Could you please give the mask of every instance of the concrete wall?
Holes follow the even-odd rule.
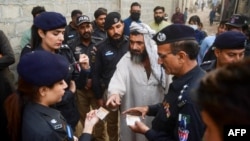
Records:
[[[74,9],[78,9],[82,10],[84,14],[88,15],[92,19],[94,19],[93,12],[99,7],[103,7],[107,8],[109,12],[113,11],[117,11],[121,13],[123,20],[129,15],[130,4],[135,0],[0,0],[0,29],[4,31],[10,41],[15,53],[16,59],[16,63],[10,66],[11,70],[15,71],[16,65],[19,59],[19,55],[21,51],[20,44],[20,38],[23,31],[31,27],[33,20],[31,13],[32,8],[37,5],[44,6],[47,11],[54,11],[59,12],[66,16],[68,23],[71,19],[70,18],[71,11]],[[146,23],[150,23],[153,19],[153,10],[155,6],[164,6],[167,14],[171,17],[175,9],[175,0],[137,0],[142,6],[141,20]]]

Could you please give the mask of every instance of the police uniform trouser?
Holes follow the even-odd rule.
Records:
[[[77,89],[77,103],[80,115],[80,119],[83,126],[84,128],[84,124],[86,116],[86,115],[90,110],[91,109],[96,109],[98,108],[96,99],[94,97],[93,91],[91,89],[87,90],[84,88],[81,90]],[[106,140],[105,127],[104,121],[100,120],[95,126],[93,130],[93,137],[95,141],[104,141]]]

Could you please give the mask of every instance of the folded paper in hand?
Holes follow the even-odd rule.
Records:
[[[96,113],[98,117],[102,120],[106,117],[109,112],[109,111],[102,107],[100,107],[97,111],[97,113]]]

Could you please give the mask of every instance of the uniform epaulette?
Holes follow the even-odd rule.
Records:
[[[215,68],[216,60],[207,60],[209,61],[204,61],[200,66],[203,70],[207,71],[207,72]]]
[[[213,62],[210,60],[206,61],[205,61],[199,66],[204,65],[211,64]]]
[[[107,40],[105,39],[101,41],[96,43],[95,46],[98,46]]]
[[[66,44],[62,44],[60,48],[61,49],[70,49],[70,47]]]
[[[24,47],[29,48],[31,49],[31,45],[29,43],[24,46]]]

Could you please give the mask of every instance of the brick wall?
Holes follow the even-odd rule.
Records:
[[[10,66],[11,70],[15,72],[17,62],[18,62],[21,49],[20,46],[20,38],[23,31],[31,27],[33,18],[31,14],[32,8],[37,5],[44,6],[47,11],[54,11],[62,13],[66,17],[68,22],[71,20],[70,17],[71,11],[74,9],[78,9],[82,10],[84,14],[88,15],[92,19],[94,19],[93,12],[99,7],[103,7],[107,8],[109,12],[112,11],[119,11],[121,14],[123,19],[128,17],[131,3],[135,0],[0,0],[0,29],[4,31],[10,41],[11,44],[15,53],[16,59],[16,63]],[[153,19],[153,8],[159,5],[165,7],[167,14],[171,17],[174,11],[175,7],[173,5],[175,0],[137,0],[142,6],[141,20],[146,23],[150,23]]]

